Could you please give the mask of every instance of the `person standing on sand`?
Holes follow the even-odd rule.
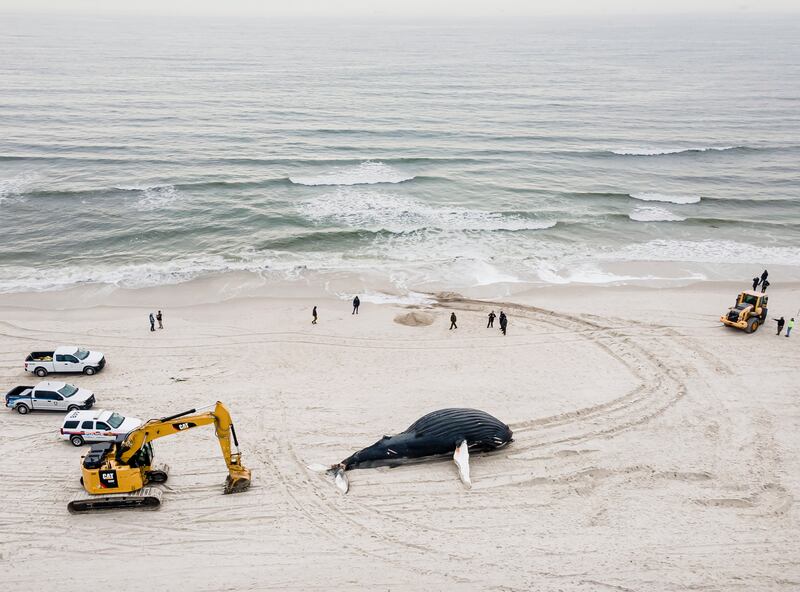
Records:
[[[790,335],[790,333],[794,326],[794,318],[790,318],[790,319],[787,326],[786,335],[787,339]]]
[[[457,319],[456,314],[452,311],[450,318],[451,323],[450,328],[450,330],[455,329],[453,328],[457,329],[457,327],[456,323]]]
[[[768,271],[765,269],[761,275],[760,279],[762,284],[762,285],[766,282],[768,275]]]
[[[495,320],[496,316],[493,310],[489,313],[488,317],[488,321],[487,328],[493,328],[494,318]]]
[[[761,283],[762,289],[761,287],[761,292],[762,294],[765,293],[770,284],[770,282],[766,280],[765,280]]]
[[[501,311],[500,314],[499,319],[500,329],[503,335],[506,335],[507,331],[507,317],[503,311]]]
[[[155,318],[152,312],[149,315],[150,329],[151,333],[155,331]]]
[[[162,321],[163,317],[161,309],[160,311],[159,309],[156,316],[157,322],[158,320],[159,329],[164,329]]]
[[[317,324],[317,320],[318,316],[317,312],[317,308],[318,307],[314,306],[312,312],[312,324]]]
[[[777,324],[777,335],[780,335],[783,329],[785,324],[785,320],[783,316],[781,318],[776,320]]]
[[[753,279],[752,290],[754,291],[756,290],[758,286],[760,281],[759,277],[754,277]]]
[[[358,312],[360,305],[360,300],[358,295],[357,294],[353,300],[353,310],[352,314],[358,314]]]

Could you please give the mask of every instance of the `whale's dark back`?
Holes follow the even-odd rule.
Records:
[[[484,450],[490,450],[501,447],[511,442],[513,433],[509,426],[484,411],[466,408],[448,408],[432,412],[422,417],[412,424],[404,433],[412,433],[419,437],[446,440],[453,438],[458,440],[467,439],[471,449]]]

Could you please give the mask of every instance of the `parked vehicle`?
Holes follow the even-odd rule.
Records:
[[[119,436],[123,436],[137,428],[143,423],[140,419],[132,417],[125,417],[116,412],[99,409],[101,410],[84,411],[76,410],[66,415],[60,431],[63,440],[68,440],[75,446],[80,446],[87,442],[97,442],[114,441]]]
[[[95,404],[95,397],[92,391],[84,389],[62,382],[45,381],[33,386],[18,386],[10,390],[5,396],[5,405],[23,415],[35,410],[52,411],[72,411],[80,409],[89,409]]]
[[[61,346],[52,351],[45,351],[33,352],[26,357],[25,364],[25,370],[33,373],[40,377],[44,377],[51,373],[83,373],[87,375],[93,375],[104,367],[106,362],[103,353],[89,350],[75,346]]]

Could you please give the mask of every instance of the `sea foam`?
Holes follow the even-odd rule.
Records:
[[[167,207],[173,204],[180,198],[180,194],[174,185],[119,185],[114,188],[121,190],[137,192],[141,194],[140,199],[135,202],[135,208],[141,211],[156,211]]]
[[[332,223],[345,226],[395,232],[407,232],[425,229],[435,229],[451,231],[508,231],[541,230],[554,227],[558,222],[551,220],[528,218],[517,215],[452,206],[428,204],[420,200],[379,191],[352,189],[342,189],[302,203],[299,207],[301,214],[318,223]]]
[[[345,167],[338,167],[315,176],[296,176],[288,178],[293,184],[312,186],[341,185],[346,186],[368,184],[394,184],[412,180],[415,176],[379,161],[366,161],[357,165]]]
[[[677,222],[686,220],[686,218],[678,215],[666,209],[658,207],[651,207],[646,206],[637,208],[629,214],[629,218],[634,221],[645,222]]]
[[[14,201],[23,201],[25,198],[25,193],[29,191],[36,177],[33,173],[22,173],[6,179],[0,179],[0,203]]]

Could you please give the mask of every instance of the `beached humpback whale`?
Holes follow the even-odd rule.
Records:
[[[334,476],[336,485],[343,493],[347,493],[349,485],[345,472],[351,469],[401,464],[405,461],[445,455],[452,455],[459,472],[460,479],[467,487],[471,487],[469,464],[469,452],[486,452],[504,447],[512,441],[512,432],[509,426],[483,411],[463,408],[449,408],[432,412],[420,418],[402,433],[392,436],[384,436],[374,444],[355,453],[329,469],[329,473]]]

